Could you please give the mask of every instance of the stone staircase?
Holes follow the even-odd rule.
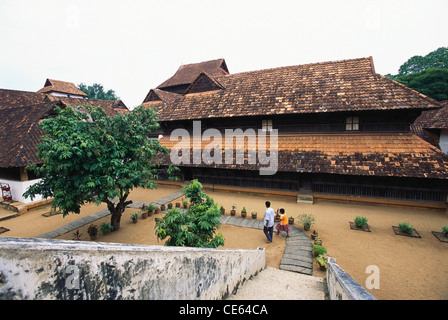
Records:
[[[326,281],[322,278],[278,269],[270,267],[267,267],[251,280],[245,282],[238,288],[236,293],[229,296],[226,300],[326,300],[328,295],[326,288]]]

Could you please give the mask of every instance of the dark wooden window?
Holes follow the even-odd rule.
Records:
[[[360,128],[359,123],[359,117],[347,117],[346,120],[346,130],[349,131],[358,131]]]

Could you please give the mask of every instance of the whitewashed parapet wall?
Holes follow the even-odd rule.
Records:
[[[265,252],[263,248],[252,250],[211,249],[153,246],[90,242],[0,237],[0,299],[37,299],[80,300],[125,299],[204,300],[221,299],[232,293],[240,285],[265,267]]]
[[[326,279],[327,279],[327,287],[329,294],[329,300],[376,300],[376,298],[372,295],[358,283],[337,264],[335,258],[329,257],[328,259]]]

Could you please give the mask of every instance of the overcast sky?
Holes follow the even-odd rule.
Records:
[[[377,1],[361,0],[281,1],[214,0],[152,1],[144,0],[112,1],[94,0],[86,1],[64,0],[0,0],[0,88],[30,91],[36,91],[42,88],[47,78],[85,84],[101,83],[106,89],[113,89],[130,109],[141,104],[147,93],[174,74],[180,65],[224,58],[231,73],[318,62],[373,56],[377,74],[396,74],[401,64],[414,55],[425,55],[442,46],[448,46],[448,0],[429,0],[423,1],[399,0]]]

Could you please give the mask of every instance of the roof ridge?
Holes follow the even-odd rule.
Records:
[[[360,61],[365,60],[370,61],[371,57],[370,55],[370,57],[366,57],[349,59],[336,60],[320,62],[316,62],[301,64],[286,66],[274,67],[270,68],[260,69],[249,71],[244,71],[236,73],[231,73],[217,77],[217,78],[226,77],[237,75],[246,74],[246,73],[259,72],[267,71],[284,69],[297,67],[308,66],[316,65],[333,64],[348,62]]]

